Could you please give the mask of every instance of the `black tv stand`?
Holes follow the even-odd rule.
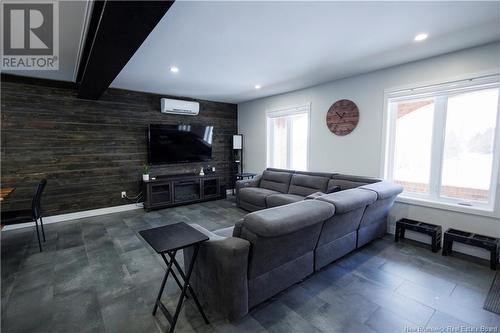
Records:
[[[145,194],[144,207],[147,211],[175,206],[225,198],[225,187],[221,185],[221,177],[216,174],[211,174],[203,176],[192,174],[182,174],[178,175],[166,175],[156,176],[154,180],[143,181],[143,190]]]
[[[168,178],[183,177],[187,177],[194,176],[192,177],[199,176],[195,173],[185,173],[181,174],[177,174],[159,175],[154,177],[156,181],[157,180],[162,180]],[[154,181],[153,179],[152,181]]]

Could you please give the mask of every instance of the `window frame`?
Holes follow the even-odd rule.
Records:
[[[430,194],[421,194],[409,192],[403,192],[396,200],[400,202],[485,216],[494,217],[500,217],[500,203],[495,202],[496,198],[500,197],[498,179],[500,167],[500,92],[497,107],[495,135],[493,143],[493,158],[488,203],[448,197],[440,196],[444,146],[445,142],[447,102],[448,98],[458,94],[492,88],[500,89],[500,72],[484,73],[456,78],[443,83],[433,83],[412,87],[408,86],[384,91],[383,140],[383,145],[381,163],[381,175],[388,180],[393,180],[393,173],[395,145],[396,112],[391,107],[392,103],[407,100],[432,97],[436,98],[434,117],[431,153],[431,160],[439,162],[431,163],[429,186]]]
[[[273,126],[271,126],[271,121],[275,118],[294,115],[299,114],[307,114],[307,118],[308,122],[307,127],[307,141],[306,146],[307,150],[306,155],[306,169],[302,171],[309,171],[310,148],[311,120],[311,103],[296,106],[286,107],[279,108],[266,111],[266,167],[271,168],[271,158],[273,149],[272,144],[272,140]],[[290,149],[287,149],[287,164],[286,169],[291,169],[290,164],[291,158],[291,154]],[[291,131],[287,131],[287,148],[290,147],[291,139]],[[287,128],[289,128],[290,120],[289,118],[287,121]]]

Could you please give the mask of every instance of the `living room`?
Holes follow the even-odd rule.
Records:
[[[61,331],[130,332],[352,332],[497,331],[500,324],[500,276],[498,269],[500,238],[500,149],[499,102],[500,80],[500,4],[496,2],[336,2],[46,1],[43,5],[17,1],[2,3],[4,27],[1,86],[1,248],[2,330],[13,332],[57,332]]]

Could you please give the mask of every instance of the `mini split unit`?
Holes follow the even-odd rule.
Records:
[[[190,101],[161,98],[161,113],[171,114],[184,115],[199,115],[199,103]]]

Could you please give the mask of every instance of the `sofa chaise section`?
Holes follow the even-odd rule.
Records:
[[[377,199],[376,193],[355,188],[320,196],[316,200],[326,202],[332,204],[335,208],[335,214],[325,221],[315,252],[315,270],[318,270],[352,251],[356,249],[357,243],[357,231],[364,213],[367,206],[373,204]]]
[[[360,247],[379,237],[383,237],[387,231],[387,219],[389,212],[393,205],[396,198],[403,190],[403,186],[387,181],[380,181],[380,182],[364,185],[359,187],[359,190],[370,191],[376,194],[377,200],[367,206],[358,230],[358,242],[357,247]]]
[[[308,200],[247,214],[235,227],[231,237],[219,236],[229,234],[227,229],[214,232],[204,231],[211,239],[200,246],[199,257],[194,267],[191,283],[201,301],[228,319],[237,319],[242,317],[253,307],[303,279],[314,272],[314,250],[319,238],[324,221],[334,215],[335,207],[331,204],[317,200]],[[184,255],[184,262],[190,262],[193,250],[185,250]],[[199,230],[204,229],[196,225]]]
[[[314,272],[314,249],[317,243],[322,228],[323,222],[334,214],[334,206],[324,202],[314,201],[303,201],[287,205],[259,211],[247,215],[242,223],[239,237],[248,240],[251,244],[248,273],[249,307],[253,307],[306,277]]]

